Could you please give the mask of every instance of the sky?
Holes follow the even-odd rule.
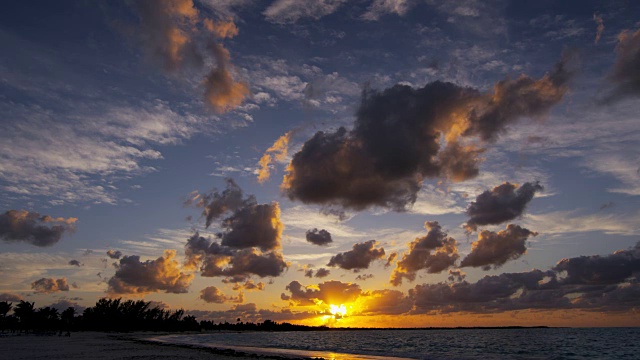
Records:
[[[28,1],[5,2],[0,22],[0,301],[33,301],[38,306],[85,308],[101,297],[143,299],[163,308],[183,308],[203,321],[284,321],[307,325],[391,327],[537,325],[564,326],[639,326],[640,318],[640,4],[633,1],[381,0],[294,0]]]

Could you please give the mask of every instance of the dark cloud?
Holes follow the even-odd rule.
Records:
[[[79,262],[80,261],[73,259],[75,260],[70,260],[68,263],[68,265],[75,266],[79,267],[83,265]]]
[[[319,230],[316,228],[306,231],[306,240],[312,244],[322,246],[330,244],[332,240],[331,234],[326,230],[323,229]]]
[[[233,277],[235,282],[245,281],[252,275],[256,275],[261,277],[278,276],[289,266],[284,260],[283,256],[279,251],[261,252],[259,250],[252,248],[243,249],[239,250],[224,246],[203,237],[196,232],[188,241],[185,247],[185,253],[186,259],[185,264],[186,268],[199,269],[202,276],[209,277]]]
[[[217,220],[222,216],[229,212],[233,213],[239,209],[256,204],[255,196],[251,195],[246,197],[241,189],[232,178],[225,179],[226,184],[226,188],[223,192],[214,191],[210,193],[202,194],[196,192],[192,193],[190,198],[184,202],[184,206],[193,206],[203,209],[202,215],[206,220],[206,225],[207,229],[215,220]]]
[[[515,219],[523,214],[527,205],[533,198],[536,192],[544,190],[538,182],[529,183],[529,181],[518,188],[517,185],[507,182],[490,190],[485,191],[476,198],[476,201],[472,202],[467,209],[466,213],[470,218],[465,225],[467,232],[476,231],[478,226],[487,225],[495,225]]]
[[[535,270],[521,273],[508,273],[492,276],[486,276],[474,283],[466,282],[427,284],[419,285],[409,291],[409,295],[415,306],[413,313],[441,313],[462,312],[487,313],[526,309],[580,309],[592,311],[626,311],[640,308],[637,298],[640,293],[640,243],[633,248],[617,251],[612,254],[603,256],[599,255],[583,256],[561,260],[552,270],[546,271]]]
[[[50,293],[64,291],[69,291],[69,286],[66,278],[57,279],[49,278],[42,278],[31,283],[31,288],[37,293]]]
[[[378,243],[376,240],[370,240],[365,242],[354,244],[352,250],[343,253],[339,253],[331,258],[327,265],[332,267],[337,266],[343,269],[358,271],[364,269],[368,269],[371,262],[384,258],[385,252],[383,248],[375,248]]]
[[[65,233],[70,235],[75,229],[75,224],[78,218],[55,218],[35,212],[30,212],[23,210],[8,210],[4,214],[0,214],[0,239],[8,243],[15,242],[25,242],[36,246],[43,247],[51,246],[57,243]]]
[[[361,274],[356,277],[356,280],[365,281],[374,277],[374,275],[372,274]]]
[[[401,211],[414,203],[424,180],[428,178],[445,178],[452,181],[463,181],[479,175],[480,154],[485,150],[469,143],[478,138],[486,144],[491,142],[521,117],[540,117],[562,99],[567,90],[567,83],[572,75],[570,69],[571,56],[565,55],[550,73],[537,80],[523,75],[514,80],[508,79],[496,84],[492,93],[486,93],[449,83],[437,81],[416,89],[403,85],[396,85],[383,91],[364,89],[353,130],[349,131],[342,127],[333,132],[318,132],[293,156],[282,184],[283,192],[292,200],[360,210],[372,206],[386,207]]]
[[[118,261],[116,273],[108,281],[108,293],[113,294],[144,294],[162,291],[169,293],[186,293],[194,275],[182,271],[177,260],[175,260],[176,254],[176,250],[165,250],[164,255],[154,260],[140,261],[140,256],[124,256]]]
[[[509,224],[505,230],[494,232],[486,230],[481,231],[478,235],[478,240],[472,244],[472,251],[461,262],[460,267],[482,267],[483,270],[488,270],[492,267],[497,268],[501,266],[510,260],[514,260],[519,258],[526,253],[526,240],[531,236],[536,236],[537,233],[513,224]]]
[[[563,284],[596,285],[610,285],[624,282],[635,275],[635,281],[640,280],[640,242],[634,248],[626,250],[621,250],[606,256],[595,255],[591,256],[583,256],[561,260],[553,269],[558,272],[565,276],[561,280]]]
[[[120,259],[122,256],[123,255],[121,251],[117,250],[108,250],[107,253],[106,253],[109,258],[114,259]]]
[[[344,283],[340,281],[333,280],[321,283],[316,286],[304,286],[297,281],[293,281],[286,286],[286,290],[290,292],[290,295],[283,294],[282,298],[285,300],[290,300],[300,305],[314,305],[318,299],[327,304],[342,304],[354,301],[363,293],[360,286],[354,283]]]
[[[401,259],[396,263],[396,267],[392,273],[390,281],[394,286],[399,286],[405,278],[410,281],[414,281],[416,277],[417,272],[424,269],[429,273],[438,273],[443,271],[454,265],[459,256],[457,250],[457,243],[455,239],[447,235],[437,221],[432,222],[426,221],[425,226],[428,232],[426,236],[417,238],[409,244],[409,251],[404,253]]]
[[[449,269],[448,272],[449,273],[448,280],[452,282],[457,281],[459,282],[465,279],[466,277],[466,273],[465,273],[459,269]]]
[[[0,293],[0,301],[13,302],[18,302],[23,299],[20,295],[9,293]]]
[[[257,204],[254,195],[245,197],[239,186],[231,179],[226,179],[227,187],[225,191],[202,195],[197,193],[184,204],[202,208],[207,227],[215,220],[220,219],[224,214],[230,214],[219,223],[223,231],[217,235],[222,240],[218,242],[202,237],[196,232],[187,242],[185,246],[185,266],[189,269],[200,270],[202,276],[214,277],[218,276],[235,278],[233,282],[245,281],[252,275],[257,275],[261,277],[274,276],[279,276],[288,266],[281,253],[281,238],[284,227],[280,219],[280,210],[279,205],[276,201],[269,204]]]
[[[214,286],[210,286],[205,288],[200,291],[200,297],[198,297],[208,303],[219,303],[219,304],[228,302],[243,303],[244,301],[244,297],[242,293],[235,297],[225,295],[221,290]]]
[[[280,209],[278,203],[274,202],[270,204],[253,204],[240,209],[222,222],[223,226],[226,230],[222,237],[221,244],[230,248],[241,249],[255,247],[259,248],[263,251],[273,250],[279,248],[281,236],[284,227],[280,220]]]
[[[637,60],[640,58],[640,30],[633,31],[626,30],[618,35],[618,43],[616,47],[616,60],[611,75],[611,79],[615,84],[615,88],[612,93],[608,96],[607,100],[612,101],[618,100],[627,96],[640,94],[640,61]]]
[[[316,271],[315,276],[317,278],[322,278],[330,275],[330,270],[325,268],[320,268]]]

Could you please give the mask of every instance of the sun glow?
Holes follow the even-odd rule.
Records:
[[[332,315],[334,315],[334,317],[343,317],[346,315],[347,311],[346,306],[343,304],[339,305],[335,305],[331,304],[329,310]]]

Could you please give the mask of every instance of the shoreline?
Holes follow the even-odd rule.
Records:
[[[149,339],[170,334],[166,333],[113,333],[91,332],[75,332],[70,337],[54,335],[30,334],[26,335],[6,334],[0,335],[0,346],[3,350],[2,358],[7,360],[66,359],[90,359],[94,360],[123,359],[150,360],[162,358],[182,360],[203,359],[235,360],[240,359],[313,360],[309,358],[277,356],[239,351],[231,349],[215,348],[182,344],[163,343]]]

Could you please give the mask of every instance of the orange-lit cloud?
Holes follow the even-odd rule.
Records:
[[[259,183],[263,183],[270,178],[270,166],[274,160],[281,163],[287,161],[289,143],[294,132],[294,130],[292,130],[279,137],[270,148],[267,149],[259,161],[258,180]]]
[[[152,2],[139,0],[132,3],[139,16],[139,38],[150,58],[157,59],[162,62],[166,71],[177,72],[189,68],[195,68],[199,69],[204,65],[206,56],[201,50],[201,43],[205,37],[199,33],[203,29],[218,39],[232,38],[238,34],[238,29],[232,20],[217,21],[207,18],[203,18],[191,0],[161,0]],[[235,81],[231,73],[232,67],[229,53],[221,43],[209,42],[208,47],[215,62],[215,66],[208,74],[203,82],[205,89],[205,101],[217,112],[222,113],[230,110],[240,105],[249,92],[247,84]]]
[[[409,244],[409,251],[404,253],[401,259],[396,263],[396,267],[391,275],[390,281],[392,285],[399,286],[405,278],[410,281],[415,281],[417,272],[424,269],[429,273],[438,273],[443,271],[454,265],[456,261],[459,257],[457,249],[457,243],[455,239],[447,235],[437,221],[431,222],[427,221],[424,226],[428,231],[427,235],[423,237],[418,237]]]
[[[210,286],[205,288],[200,291],[200,297],[198,297],[208,303],[220,303],[218,304],[229,302],[240,303],[244,303],[244,297],[243,293],[239,293],[239,295],[235,297],[225,295],[221,290],[214,286]]]
[[[31,283],[31,288],[37,293],[50,293],[62,291],[69,291],[69,286],[66,278],[55,279],[51,278],[42,278]]]
[[[40,215],[39,213],[22,210],[8,210],[4,214],[0,214],[0,239],[6,242],[23,242],[42,247],[51,246],[57,243],[65,233],[69,234],[74,232],[77,218],[64,218],[60,217],[56,218],[46,215]]]
[[[154,260],[140,261],[140,257],[136,255],[128,256],[123,256],[119,261],[116,272],[113,277],[108,280],[108,293],[113,295],[120,294],[128,294],[141,295],[161,291],[168,293],[186,293],[194,275],[189,273],[185,273],[176,259],[176,250],[165,250],[164,255]]]
[[[596,35],[594,40],[594,44],[598,44],[600,40],[605,27],[603,19],[601,15],[594,12],[593,16],[593,20],[596,22],[597,26],[597,30]]]

